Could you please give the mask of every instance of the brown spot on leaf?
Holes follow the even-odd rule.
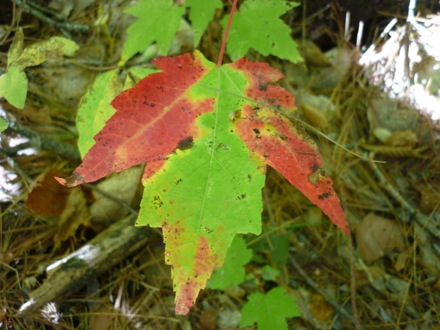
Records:
[[[163,206],[164,203],[163,202],[160,197],[161,196],[155,195],[153,198],[153,204],[156,209],[157,209]]]
[[[177,149],[184,150],[186,150],[192,148],[194,144],[192,135],[179,141],[177,145]]]
[[[330,192],[326,192],[318,196],[318,199],[323,200],[324,200],[330,197],[331,195],[331,193]]]

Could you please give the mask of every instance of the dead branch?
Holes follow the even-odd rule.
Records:
[[[67,294],[80,289],[91,278],[101,273],[114,266],[126,258],[142,246],[145,246],[149,235],[149,230],[144,227],[135,227],[133,215],[117,222],[98,235],[88,243],[78,250],[52,264],[45,269],[48,274],[47,280],[37,289],[31,293],[28,301],[21,306],[17,316],[22,317],[36,311],[47,303],[61,299]]]

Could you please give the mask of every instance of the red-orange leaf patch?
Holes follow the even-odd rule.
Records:
[[[191,138],[195,138],[197,134],[195,120],[201,113],[212,111],[213,99],[195,102],[190,99],[187,92],[206,74],[206,69],[199,57],[188,53],[175,58],[163,57],[154,60],[154,64],[164,72],[152,74],[140,81],[135,87],[123,92],[113,100],[112,105],[117,111],[107,122],[105,128],[94,137],[96,143],[86,155],[82,163],[68,180],[60,178],[56,179],[65,186],[73,187],[82,183],[95,181],[113,172],[119,172],[130,167],[146,162],[145,176],[148,177],[161,168],[167,157],[181,143]]]
[[[331,221],[342,229],[345,233],[349,232],[345,217],[331,179],[321,168],[323,161],[315,144],[303,132],[299,133],[296,127],[289,120],[278,113],[277,109],[288,112],[292,109],[293,101],[293,96],[278,86],[267,85],[268,79],[275,80],[282,78],[282,73],[268,66],[242,59],[232,65],[246,74],[251,82],[245,92],[247,97],[259,102],[253,105],[245,105],[241,114],[241,119],[237,121],[237,130],[240,136],[250,149],[261,156],[265,162],[284,176],[289,182],[300,190],[310,201],[316,205],[329,217]]]

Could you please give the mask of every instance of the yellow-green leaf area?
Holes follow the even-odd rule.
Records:
[[[22,52],[24,39],[23,29],[21,27],[17,29],[17,30],[12,43],[9,49],[8,54],[8,67],[9,67],[14,64],[14,63],[20,56]]]
[[[76,123],[79,136],[78,139],[78,146],[81,156],[83,157],[93,145],[95,142],[93,138],[97,132],[98,132],[104,127],[105,123],[115,112],[114,108],[110,104],[114,97],[120,93],[123,89],[122,82],[119,80],[117,70],[113,70],[98,75],[81,100],[77,115]]]
[[[0,76],[0,97],[4,97],[10,104],[17,108],[22,109],[25,103],[27,91],[27,79],[25,74],[19,66],[13,64],[4,75]]]
[[[49,40],[38,42],[26,48],[17,60],[16,64],[23,68],[32,66],[36,66],[42,63],[51,58],[64,56],[72,56],[80,47],[73,41],[66,38],[55,36],[57,37],[51,37]]]

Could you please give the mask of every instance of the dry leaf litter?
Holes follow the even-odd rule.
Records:
[[[298,42],[307,65],[297,65],[276,61],[270,63],[284,71],[286,77],[280,84],[295,95],[299,119],[311,125],[309,132],[315,138],[326,161],[325,170],[332,175],[352,230],[353,249],[348,238],[339,231],[293,187],[273,171],[269,171],[267,185],[263,192],[265,207],[263,216],[265,229],[261,237],[250,239],[250,248],[262,241],[270,248],[286,236],[289,252],[274,282],[262,282],[266,291],[276,283],[288,289],[300,309],[302,318],[289,320],[290,329],[352,329],[358,324],[367,329],[439,329],[440,275],[440,211],[440,167],[438,130],[440,86],[438,46],[440,24],[439,15],[397,23],[386,30],[369,49],[361,53],[352,47],[340,46],[324,53],[310,41]],[[173,312],[173,294],[169,268],[164,265],[162,238],[157,230],[145,230],[143,243],[121,256],[109,255],[110,269],[85,275],[66,293],[21,317],[16,315],[29,301],[29,295],[51,279],[59,268],[69,273],[62,261],[76,253],[87,253],[88,244],[122,220],[133,224],[139,197],[140,168],[113,175],[99,183],[69,190],[55,184],[49,178],[61,174],[68,161],[49,148],[43,148],[37,137],[48,135],[74,144],[75,135],[74,124],[76,105],[101,66],[115,66],[120,49],[120,37],[131,20],[121,13],[122,1],[100,4],[90,1],[54,1],[48,6],[69,20],[90,25],[94,32],[91,36],[77,35],[82,49],[76,58],[51,62],[29,70],[30,91],[24,111],[17,111],[1,101],[2,113],[15,122],[17,128],[1,134],[0,175],[4,177],[0,218],[2,225],[0,327],[30,329],[232,329],[239,325],[241,307],[255,285],[262,262],[277,268],[277,254],[269,248],[258,250],[257,257],[247,266],[248,280],[241,286],[222,291],[203,290],[196,306],[188,317],[176,317]],[[24,13],[19,24],[29,24],[28,35],[43,39],[56,32],[55,28]],[[205,54],[218,54],[218,25],[214,21],[201,41]],[[184,23],[174,44],[174,54],[185,51],[192,32]],[[158,51],[153,47],[136,62],[145,63]],[[5,27],[0,27],[5,47],[10,42]],[[141,241],[137,233],[126,232],[135,241]],[[33,128],[34,135],[26,133],[25,127]],[[0,59],[4,68],[7,59],[3,55]],[[355,295],[357,313],[351,302]]]

